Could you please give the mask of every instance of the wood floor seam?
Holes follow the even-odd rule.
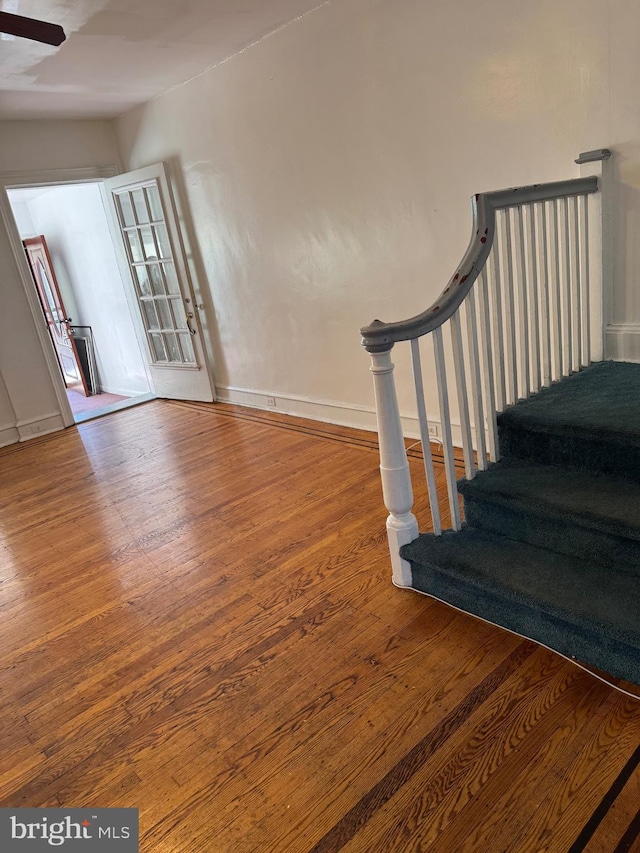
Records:
[[[423,767],[425,763],[493,693],[513,670],[522,664],[535,651],[535,646],[525,640],[503,661],[430,732],[409,752],[321,839],[310,849],[308,853],[338,853],[374,815],[384,805]]]
[[[291,422],[284,422],[270,418],[267,412],[265,415],[251,413],[226,410],[217,407],[214,409],[212,404],[206,406],[201,404],[182,401],[167,401],[171,405],[206,414],[212,414],[224,417],[298,433],[336,442],[374,452],[379,452],[379,445],[376,439],[366,439],[355,437],[349,434],[351,427],[337,427],[338,431],[334,433],[318,428],[312,428],[294,423],[297,418],[292,418]],[[425,458],[419,441],[408,447],[406,451],[408,458],[421,459]],[[437,464],[445,462],[441,444],[432,442],[431,447],[432,460]],[[462,451],[458,448],[454,448],[454,461],[459,475],[464,473]]]
[[[633,845],[640,835],[640,809],[633,818],[623,836],[620,840],[613,853],[629,853]]]
[[[571,847],[568,853],[582,853],[620,794],[631,776],[640,764],[640,747],[639,745],[618,775],[583,828]],[[621,853],[617,849],[614,853]]]

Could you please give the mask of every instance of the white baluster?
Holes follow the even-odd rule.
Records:
[[[492,315],[493,345],[495,353],[504,353],[504,328],[503,323],[500,268],[500,247],[501,241],[498,228],[497,228],[493,247],[488,259],[486,267],[487,280],[490,284],[490,292]],[[496,375],[496,403],[497,411],[502,412],[507,406],[504,364],[503,358],[498,358],[495,363]]]
[[[550,303],[550,319],[553,332],[553,353],[552,380],[559,380],[562,376],[562,348],[560,280],[560,265],[558,207],[558,200],[554,199],[551,203],[551,213],[552,219],[550,229]]]
[[[581,308],[581,274],[580,251],[580,241],[578,197],[572,196],[569,214],[572,270],[571,285],[571,368],[572,372],[579,370],[581,363],[581,321],[582,317]]]
[[[530,278],[529,283],[530,328],[532,361],[531,372],[532,392],[539,392],[541,383],[539,311],[538,307],[539,301],[537,247],[537,238],[535,208],[535,204],[531,204],[527,206],[528,230],[528,247]]]
[[[581,291],[581,313],[582,317],[581,326],[582,331],[581,350],[581,365],[588,366],[591,362],[590,294],[589,269],[589,224],[588,220],[589,196],[581,195],[579,208],[580,216],[579,228],[580,232],[580,261],[581,271],[580,275]]]
[[[504,283],[505,348],[503,352],[507,370],[507,404],[513,404],[518,400],[517,373],[516,330],[514,303],[513,245],[510,211],[508,208],[500,212],[503,228],[505,259],[503,269],[505,270]]]
[[[531,383],[529,357],[529,329],[527,279],[523,211],[521,205],[517,209],[517,239],[515,245],[516,260],[518,272],[517,278],[518,282],[518,308],[520,357],[519,396],[525,400],[530,394]]]
[[[466,379],[459,313],[459,309],[450,319],[450,323],[457,393],[465,467],[465,475],[468,480],[475,478],[475,467],[473,459],[473,446],[472,442]]]
[[[440,535],[442,530],[439,505],[436,487],[435,476],[429,436],[429,431],[424,394],[424,388],[418,338],[411,340],[412,363],[417,405],[425,475],[427,484],[434,535]]]
[[[377,414],[381,474],[384,502],[390,513],[386,523],[391,557],[394,584],[401,587],[411,586],[411,565],[401,558],[399,553],[400,547],[419,537],[417,521],[411,510],[413,505],[413,495],[410,475],[396,395],[390,351],[380,352],[371,352],[371,371],[373,375]]]
[[[550,303],[549,280],[548,236],[547,229],[547,204],[543,201],[539,210],[539,249],[540,255],[538,267],[540,276],[540,314],[541,336],[541,378],[542,386],[547,388],[551,383],[552,369],[551,346],[551,331],[549,307]]]
[[[606,242],[605,200],[602,192],[589,195],[587,205],[586,234],[588,261],[587,277],[590,309],[589,313],[590,339],[589,349],[591,361],[597,362],[603,359],[605,354],[607,313],[606,300]],[[600,164],[588,164],[594,166]]]
[[[443,451],[452,528],[456,530],[461,530],[461,523],[453,451],[446,373],[441,325],[432,332],[433,340],[440,411],[441,426],[443,439]]]
[[[482,395],[479,354],[475,302],[475,284],[465,300],[465,308],[470,368],[470,380],[476,441],[477,465],[480,470],[486,470],[488,466],[487,461],[484,416],[482,401]]]
[[[561,295],[562,309],[562,375],[567,376],[571,374],[572,356],[572,333],[571,326],[572,310],[570,298],[571,294],[571,255],[568,199],[564,198],[561,205],[562,215],[561,242],[562,270],[563,270]]]
[[[483,374],[483,381],[485,396],[485,405],[488,433],[488,443],[490,460],[495,462],[499,460],[499,450],[498,445],[493,366],[489,309],[488,290],[486,275],[483,268],[479,281],[480,285],[479,294],[480,340]],[[501,357],[499,352],[496,357]]]

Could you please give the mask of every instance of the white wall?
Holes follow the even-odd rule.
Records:
[[[30,191],[15,190],[9,194],[13,208],[23,195],[27,195],[26,205],[34,235],[44,234],[66,308],[74,324],[92,326],[100,384],[103,391],[130,396],[149,392],[149,386],[119,270],[106,217],[99,184],[89,183],[56,187],[30,198]]]
[[[640,187],[640,117],[637,103],[640,39],[638,10],[628,0],[539,0],[458,0],[454,3],[428,3],[423,0],[339,0],[323,7],[196,79],[120,117],[115,127],[124,164],[132,168],[170,157],[182,170],[217,319],[216,374],[222,395],[263,405],[266,393],[291,410],[367,424],[372,400],[367,357],[359,345],[358,328],[374,318],[401,319],[425,309],[443,288],[466,248],[470,233],[470,196],[478,191],[578,176],[574,160],[581,151],[607,146],[632,153],[633,169]],[[402,409],[414,410],[409,371],[397,371]],[[637,276],[639,258],[630,257],[615,286],[622,292]],[[624,306],[640,322],[640,297]],[[398,345],[393,360],[404,365],[408,361]],[[334,408],[304,401],[336,401]]]
[[[184,179],[212,303],[217,381],[225,394],[263,405],[267,394],[295,411],[365,424],[372,401],[366,354],[360,349],[357,329],[375,316],[394,320],[422,310],[436,296],[461,257],[469,236],[469,196],[476,191],[577,175],[572,159],[581,151],[608,145],[617,153],[616,220],[617,232],[616,279],[610,302],[611,318],[628,341],[640,338],[637,227],[640,223],[640,14],[633,0],[493,0],[439,4],[416,0],[335,0],[200,77],[119,118],[115,126],[123,160],[129,169],[167,158]],[[0,228],[0,276],[3,298],[0,316],[0,365],[7,394],[0,393],[0,426],[8,420],[39,426],[58,407],[4,230]],[[112,125],[97,121],[0,122],[0,171],[104,165],[117,162]],[[401,405],[412,410],[408,373],[399,373]],[[398,346],[393,360],[407,363]],[[336,408],[316,403],[333,399]]]
[[[16,223],[17,228],[22,239],[35,236],[37,235],[31,216],[28,199],[20,196],[27,191],[23,190],[16,190],[8,193],[10,198],[13,215]]]
[[[52,380],[21,281],[6,229],[0,221],[0,279],[2,283],[0,321],[0,385],[6,392],[0,392],[0,427],[11,422],[13,438],[25,438],[62,427],[63,423]],[[0,173],[11,173],[99,166],[116,164],[118,157],[111,124],[100,121],[0,121]]]

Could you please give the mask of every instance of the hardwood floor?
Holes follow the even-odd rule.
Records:
[[[140,808],[141,850],[147,853],[413,853],[511,853],[640,853],[640,705],[550,652],[417,594],[392,587],[373,434],[232,407],[157,401],[0,452],[1,673],[0,806],[127,806]],[[427,528],[427,496],[418,489],[416,505],[422,529]],[[410,462],[420,483],[421,459],[414,448]]]

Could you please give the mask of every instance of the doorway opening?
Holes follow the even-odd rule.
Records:
[[[54,343],[61,375],[75,423],[154,399],[144,357],[141,351],[112,239],[99,182],[6,189],[18,231],[23,244],[48,328]]]

